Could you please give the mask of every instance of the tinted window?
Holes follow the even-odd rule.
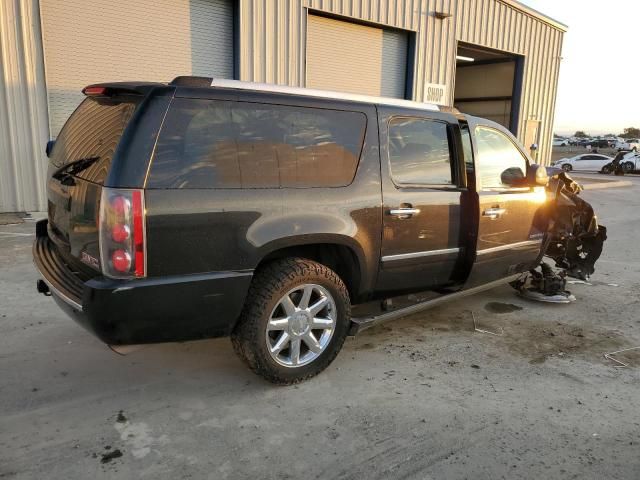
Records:
[[[160,134],[148,186],[159,188],[268,188],[291,187],[330,187],[349,185],[355,174],[363,142],[366,120],[363,113],[253,103],[184,99],[175,99]]]
[[[136,108],[138,100],[134,97],[107,98],[95,97],[89,97],[84,100],[68,120],[57,138],[50,159],[51,163],[57,168],[69,163],[88,158],[97,158],[97,161],[88,168],[80,172],[78,176],[97,183],[102,183],[107,176],[113,155],[125,129]]]
[[[442,122],[415,118],[393,118],[389,124],[389,153],[392,177],[396,184],[426,184],[431,185],[452,184],[452,175],[447,124]]]
[[[512,181],[525,176],[527,165],[526,159],[512,141],[503,133],[492,128],[479,126],[475,130],[478,156],[477,163],[482,188],[508,188]]]

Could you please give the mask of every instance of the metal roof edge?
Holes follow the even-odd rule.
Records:
[[[569,27],[565,24],[556,20],[549,16],[543,13],[516,0],[497,0],[503,3],[518,9],[538,19],[563,32],[567,32]]]
[[[433,111],[440,111],[440,107],[434,104],[410,100],[400,99],[389,97],[382,97],[323,90],[312,89],[304,87],[300,87],[226,79],[218,79],[214,78],[211,82],[210,87],[233,89],[285,94],[338,100],[342,100],[379,105],[395,106]]]

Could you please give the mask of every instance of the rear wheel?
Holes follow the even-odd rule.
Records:
[[[333,361],[341,349],[348,332],[350,317],[350,301],[346,287],[338,275],[326,266],[310,260],[297,258],[274,261],[258,271],[249,290],[245,307],[238,324],[231,337],[235,351],[255,373],[276,384],[294,384],[318,374]]]
[[[625,173],[628,173],[634,170],[634,164],[631,162],[626,162],[622,164],[622,168]]]
[[[572,166],[569,164],[564,164],[563,163],[562,168],[565,172],[570,172],[572,170]]]

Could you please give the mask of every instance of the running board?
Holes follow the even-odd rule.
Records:
[[[406,307],[383,313],[374,316],[358,317],[352,318],[349,335],[355,335],[360,332],[376,325],[390,321],[409,315],[424,311],[429,309],[446,303],[450,301],[458,299],[488,290],[512,282],[520,277],[523,273],[519,273],[511,276],[466,290],[461,290]]]

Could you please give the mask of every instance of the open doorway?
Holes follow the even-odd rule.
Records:
[[[523,68],[523,57],[505,52],[490,49],[470,44],[459,43],[457,51],[455,88],[454,97],[454,106],[462,112],[492,120],[508,128],[516,135],[518,126]]]

